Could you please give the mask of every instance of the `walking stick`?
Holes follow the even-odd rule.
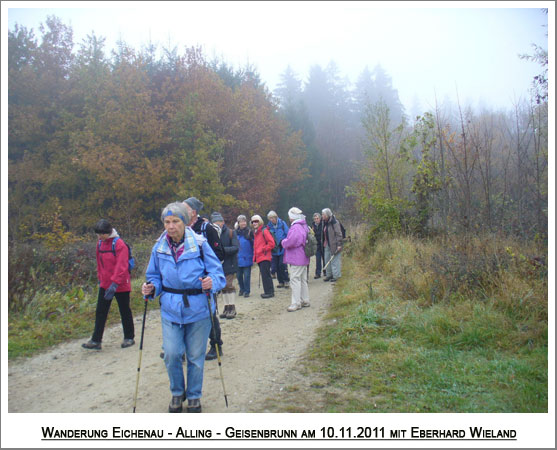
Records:
[[[327,267],[334,257],[336,255],[333,255],[327,263],[323,269],[323,271],[325,271]]]
[[[227,395],[225,387],[220,356],[219,345],[215,338],[215,347],[217,356],[217,360],[222,384],[226,407],[228,408],[228,404]],[[215,331],[213,314],[211,310],[211,295],[209,291],[205,291],[205,295],[206,293],[210,317],[211,317],[212,329],[214,333],[214,329]]]
[[[133,408],[133,413],[137,412],[136,411],[136,405],[138,392],[138,388],[140,375],[140,371],[142,358],[142,354],[144,335],[146,316],[148,303],[148,299],[152,296],[144,296],[145,305],[143,319],[141,336],[139,350],[139,358],[137,372],[136,384],[134,397]]]

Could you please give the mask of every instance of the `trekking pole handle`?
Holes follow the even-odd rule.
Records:
[[[148,294],[143,294],[144,298],[145,302],[146,301],[149,299],[153,299],[154,297],[154,288],[152,292]],[[142,291],[143,291],[143,287],[150,286],[154,286],[151,282],[147,281],[146,281],[142,287]]]

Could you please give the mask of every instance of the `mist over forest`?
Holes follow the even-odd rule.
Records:
[[[389,73],[381,64],[364,68],[358,78],[351,83],[332,59],[326,66],[313,65],[308,73],[298,73],[285,66],[278,87],[271,92],[258,72],[256,63],[237,67],[218,57],[208,58],[200,48],[143,46],[136,50],[121,40],[115,50],[106,49],[104,38],[93,33],[80,43],[74,42],[72,27],[51,15],[38,33],[18,24],[8,32],[9,202],[11,240],[43,235],[57,225],[69,233],[84,234],[99,217],[110,217],[124,232],[137,235],[158,229],[160,209],[168,202],[194,196],[203,199],[207,211],[220,210],[231,224],[239,213],[265,215],[272,208],[283,217],[290,206],[299,206],[307,216],[328,206],[346,221],[364,221],[378,231],[405,230],[414,233],[484,229],[530,236],[547,234],[548,139],[547,51],[534,45],[532,54],[522,56],[539,64],[540,74],[532,83],[531,98],[517,101],[510,110],[474,109],[467,105],[442,99],[431,109],[406,111]]]

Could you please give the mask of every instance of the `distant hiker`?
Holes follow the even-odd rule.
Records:
[[[254,243],[254,237],[252,229],[248,226],[246,215],[238,215],[236,230],[239,244],[237,277],[239,286],[239,295],[248,298],[251,290],[250,286],[251,282],[251,270],[253,265]]]
[[[304,249],[309,229],[301,210],[296,207],[292,207],[288,212],[288,214],[291,224],[287,237],[282,241],[282,245],[285,249],[284,260],[290,267],[291,304],[286,310],[292,312],[302,308],[310,306],[309,298],[308,277],[307,267],[311,261],[306,255]]]
[[[316,264],[314,280],[321,277],[321,271],[325,263],[323,262],[324,256],[323,250],[322,235],[322,228],[321,215],[317,212],[313,214],[313,222],[311,226],[313,230],[318,244],[316,254],[315,256],[316,260]],[[325,275],[325,272],[322,273]]]
[[[272,235],[275,242],[275,247],[272,251],[272,263],[276,269],[277,279],[278,283],[277,288],[283,288],[288,287],[289,279],[286,265],[283,261],[284,250],[281,244],[282,240],[286,238],[289,228],[287,224],[281,219],[280,219],[275,211],[270,211],[267,215],[268,221],[267,228]]]
[[[269,230],[264,226],[262,218],[258,215],[254,215],[251,219],[251,224],[254,230],[254,262],[258,264],[262,281],[263,283],[264,293],[260,295],[263,298],[269,298],[274,297],[274,285],[270,273],[271,250],[275,247],[275,242]]]
[[[125,348],[134,345],[134,325],[132,313],[130,306],[130,297],[131,285],[129,267],[129,251],[127,245],[119,236],[117,232],[107,220],[101,218],[94,227],[94,231],[99,239],[96,246],[97,275],[99,282],[99,290],[96,309],[95,327],[92,337],[88,342],[82,344],[82,348],[101,350],[103,333],[113,297],[117,299],[124,335],[124,339],[120,347]]]
[[[221,228],[220,240],[225,256],[224,255],[223,269],[226,279],[226,285],[222,292],[222,298],[224,302],[224,312],[218,317],[229,319],[233,319],[236,315],[235,303],[236,291],[234,284],[238,267],[238,259],[239,243],[236,231],[228,227],[225,223],[223,216],[218,212],[213,212],[211,216],[211,222],[215,224]]]
[[[197,234],[187,225],[191,220],[190,212],[184,203],[176,202],[168,205],[163,209],[161,217],[165,230],[153,247],[146,273],[147,283],[142,284],[142,295],[160,296],[160,305],[164,354],[164,360],[169,378],[172,397],[168,412],[177,413],[182,411],[182,404],[187,397],[187,412],[201,412],[201,401],[205,352],[211,327],[211,320],[206,290],[214,294],[226,285],[221,263],[204,237]],[[181,358],[185,352],[187,363],[187,386],[185,382]],[[211,302],[212,310],[215,305]]]
[[[221,228],[216,225],[211,224],[209,220],[199,216],[199,214],[203,208],[203,203],[195,197],[191,197],[183,201],[190,210],[191,214],[191,220],[190,225],[194,232],[201,235],[206,238],[208,243],[211,247],[218,259],[223,263],[225,254],[220,239]],[[221,336],[221,329],[217,314],[218,308],[218,292],[216,292],[214,297],[216,308],[213,314],[213,326],[210,335],[210,349],[207,354],[206,360],[212,360],[217,358],[215,345],[218,344],[221,357],[223,354],[222,350],[223,342]]]
[[[329,281],[334,282],[341,277],[341,255],[343,239],[341,226],[329,208],[322,209],[323,231],[322,243],[324,249],[325,263],[328,263],[331,258],[333,258],[327,268],[326,273],[327,275],[323,281]]]

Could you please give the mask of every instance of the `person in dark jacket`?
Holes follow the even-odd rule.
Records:
[[[195,197],[190,197],[184,201],[191,214],[191,219],[190,226],[195,233],[200,234],[206,238],[208,243],[213,250],[218,259],[223,263],[225,254],[220,239],[220,229],[216,228],[208,221],[199,216],[199,214],[203,208],[203,203]],[[213,321],[214,327],[212,327],[210,335],[210,350],[206,356],[206,360],[212,360],[217,358],[215,346],[218,342],[221,357],[223,353],[222,349],[223,343],[221,336],[221,329],[217,314],[218,306],[217,300],[218,296],[214,295],[216,308],[213,314]]]
[[[131,281],[128,263],[129,259],[128,247],[120,237],[117,232],[107,220],[101,219],[96,223],[94,230],[98,238],[98,242],[96,247],[97,273],[99,284],[99,290],[96,311],[95,327],[92,337],[88,342],[82,344],[82,348],[100,350],[105,326],[112,300],[115,296],[118,303],[124,334],[124,339],[120,347],[125,348],[134,345],[134,326],[132,312],[130,306]]]
[[[253,265],[254,243],[254,237],[252,229],[248,226],[246,215],[239,215],[237,219],[237,223],[235,227],[238,238],[239,245],[238,260],[238,267],[237,276],[240,292],[239,290],[239,295],[247,298],[250,296],[251,286],[251,270]]]
[[[312,228],[314,232],[315,237],[317,241],[317,247],[315,256],[316,260],[316,264],[315,273],[314,279],[319,279],[321,276],[321,270],[324,265],[323,260],[324,256],[322,242],[322,228],[321,215],[317,212],[313,214],[313,219]]]
[[[235,302],[236,290],[234,284],[234,280],[236,276],[238,265],[238,258],[239,244],[236,231],[228,227],[225,223],[223,216],[218,212],[213,212],[211,216],[211,222],[219,226],[221,230],[220,237],[221,243],[225,253],[223,265],[223,269],[226,279],[226,285],[222,292],[222,297],[225,305],[223,313],[219,316],[220,318],[233,319],[236,315]]]

